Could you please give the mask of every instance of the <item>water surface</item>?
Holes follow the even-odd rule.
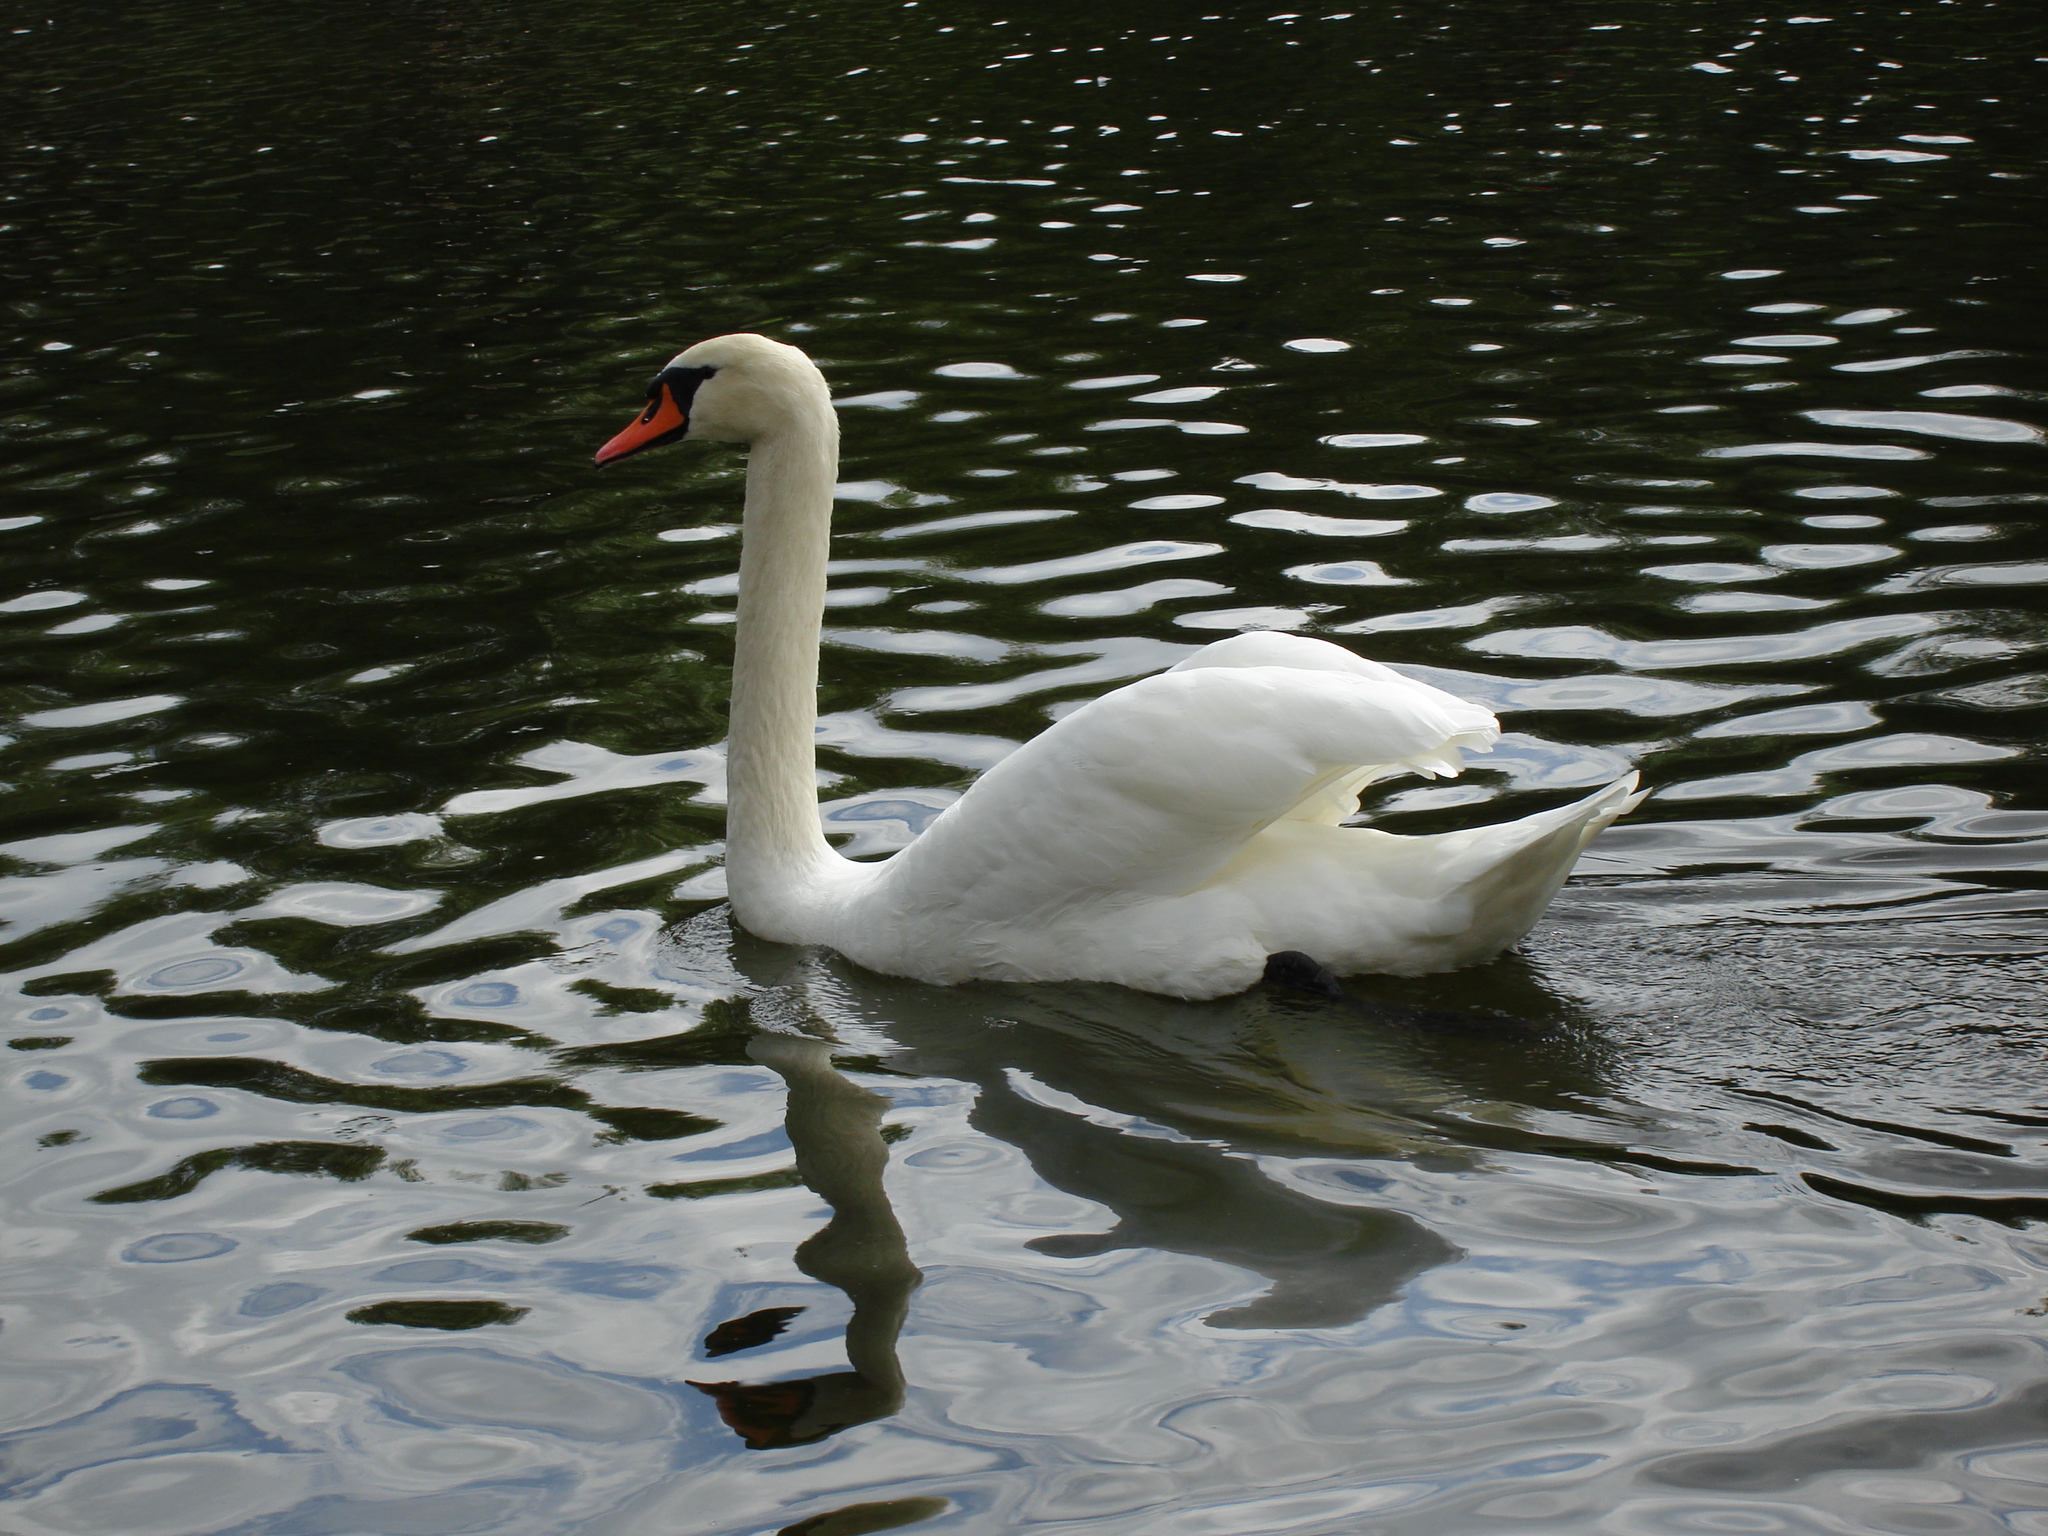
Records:
[[[1426,1536],[1503,1532],[2048,1532],[2043,973],[2043,448],[2037,20],[1993,0],[1759,15],[1711,0],[1297,12],[1036,5],[641,7],[604,0],[277,9],[228,4],[15,14],[5,126],[5,620],[6,1366],[0,1469],[21,1536],[769,1533],[860,1504],[836,1529]],[[739,456],[685,448],[589,470],[655,367],[695,338],[745,326],[805,345],[839,394],[846,440],[819,731],[826,824],[858,856],[899,848],[978,773],[1073,705],[1247,627],[1328,637],[1498,710],[1509,736],[1456,782],[1381,785],[1374,824],[1424,832],[1544,809],[1636,766],[1652,789],[1513,956],[1444,978],[1360,982],[1358,1009],[1272,991],[1201,1005],[1088,986],[922,988],[733,934],[718,897]]]

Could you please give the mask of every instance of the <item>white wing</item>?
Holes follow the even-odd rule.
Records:
[[[911,846],[884,865],[874,888],[899,903],[947,913],[957,922],[1006,924],[1046,920],[1074,904],[1176,896],[1194,890],[1224,869],[1259,832],[1284,818],[1332,824],[1355,808],[1357,789],[1388,772],[1457,773],[1459,747],[1488,747],[1499,731],[1490,712],[1323,642],[1276,634],[1248,634],[1207,647],[1171,670],[1117,690],[1075,711],[989,771]]]

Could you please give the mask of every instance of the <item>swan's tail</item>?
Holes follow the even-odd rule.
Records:
[[[1457,942],[1458,958],[1447,960],[1445,968],[1485,961],[1525,936],[1570,875],[1580,853],[1603,830],[1646,798],[1637,788],[1638,776],[1633,772],[1577,802],[1513,822],[1447,835],[1463,844],[1444,862],[1444,906],[1470,917]]]
[[[1371,973],[1416,975],[1483,963],[1521,939],[1533,927],[1589,842],[1641,799],[1632,773],[1575,803],[1513,821],[1427,836],[1401,836],[1369,828],[1321,826],[1300,821],[1276,822],[1214,885],[1250,907],[1255,938],[1267,953],[1299,949],[1340,975]]]

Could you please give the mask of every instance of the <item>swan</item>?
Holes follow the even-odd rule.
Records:
[[[1500,730],[1491,712],[1321,640],[1270,632],[1239,633],[1073,711],[986,772],[908,847],[880,863],[846,860],[823,837],[815,767],[816,694],[839,426],[823,375],[799,348],[748,332],[711,338],[679,354],[651,382],[643,411],[596,453],[599,466],[683,438],[749,444],[728,741],[727,887],[733,918],[764,940],[828,947],[871,970],[943,985],[971,980],[1105,982],[1191,1000],[1239,993],[1263,978],[1269,955],[1295,950],[1337,973],[1429,974],[1489,960],[1525,935],[1569,874],[1581,848],[1638,800],[1633,773],[1572,804],[1507,823],[1416,837],[1345,825],[1364,785],[1399,772],[1457,775],[1463,750],[1489,750]]]

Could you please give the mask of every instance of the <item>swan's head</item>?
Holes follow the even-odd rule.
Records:
[[[831,419],[830,393],[819,371],[802,350],[749,332],[704,340],[672,359],[650,383],[643,412],[597,452],[595,461],[600,467],[638,451],[681,439],[753,442],[805,417]]]

